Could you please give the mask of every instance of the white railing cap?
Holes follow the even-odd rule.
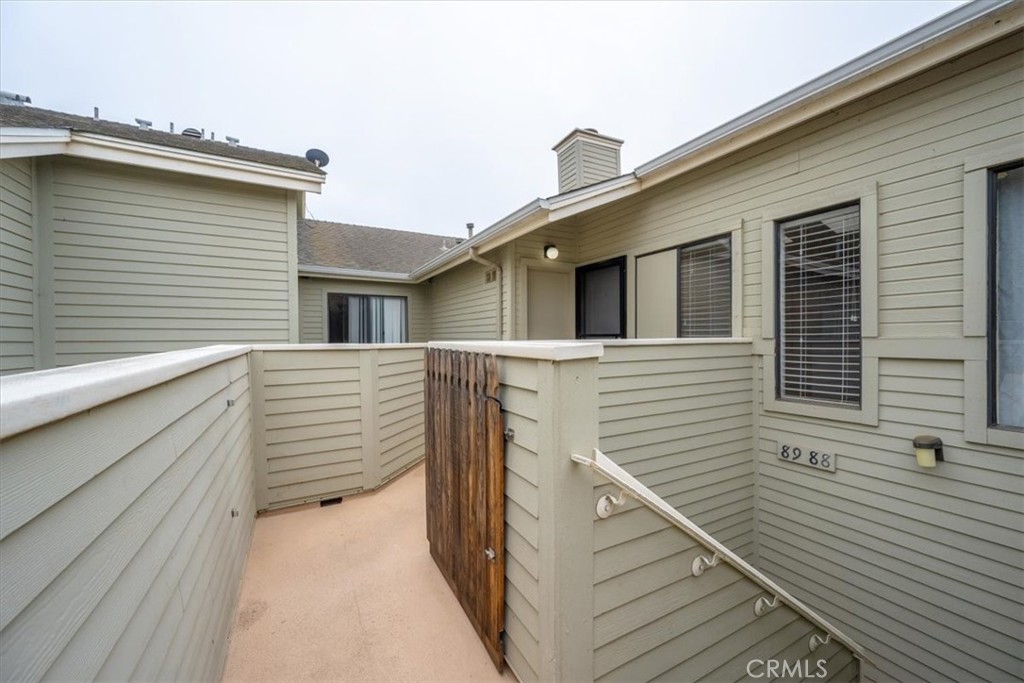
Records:
[[[751,344],[753,339],[742,337],[690,337],[688,338],[636,338],[601,340],[605,346],[616,347],[657,346],[670,346],[740,344]]]
[[[504,357],[520,358],[555,361],[564,361],[595,358],[600,358],[604,352],[603,344],[599,342],[573,341],[455,341],[451,342],[429,342],[428,348],[492,354]]]
[[[260,344],[252,345],[251,350],[256,351],[356,351],[381,350],[426,349],[427,343],[390,343],[370,344],[354,343],[350,344],[332,343],[306,343],[304,344]]]
[[[200,348],[159,353],[8,376],[0,378],[0,439],[5,439],[15,435],[79,413],[220,362],[248,353],[251,347],[246,345],[219,345]]]

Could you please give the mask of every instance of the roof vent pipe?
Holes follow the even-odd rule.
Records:
[[[472,222],[467,222],[466,225],[467,232],[468,234],[468,238],[473,238],[475,224]]]
[[[94,106],[93,116],[94,120],[99,120],[99,108]]]

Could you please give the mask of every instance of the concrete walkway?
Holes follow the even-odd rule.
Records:
[[[257,521],[231,638],[224,681],[246,683],[269,681],[516,681],[510,672],[499,676],[453,593],[430,557],[425,532],[424,468],[421,464],[377,492],[347,498],[339,505],[324,507],[309,505],[261,516]]]

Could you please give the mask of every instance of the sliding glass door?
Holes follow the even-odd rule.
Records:
[[[405,297],[329,293],[328,298],[329,343],[399,343],[408,341],[407,320],[407,301]]]

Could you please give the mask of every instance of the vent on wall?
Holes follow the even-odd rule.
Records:
[[[487,271],[484,275],[484,279],[485,283],[491,283],[495,281],[497,276],[497,271],[493,269]]]

